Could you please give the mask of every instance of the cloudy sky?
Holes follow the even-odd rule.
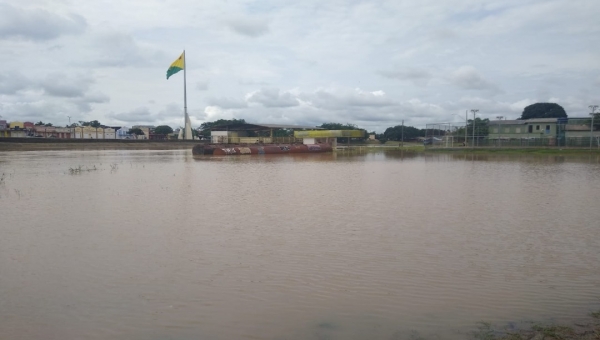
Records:
[[[525,106],[537,102],[555,102],[563,106],[571,117],[587,115],[589,104],[600,104],[600,0],[409,0],[377,1],[306,0],[296,1],[272,0],[245,1],[219,0],[113,0],[95,1],[65,0],[0,0],[0,116],[7,120],[42,121],[61,125],[82,120],[97,120],[107,125],[166,124],[176,127],[183,125],[183,71],[166,80],[166,68],[186,49],[188,110],[194,126],[221,118],[239,118],[249,122],[318,125],[324,122],[350,123],[379,132],[401,123],[421,127],[430,122],[463,122],[466,109],[478,109],[483,118],[518,118]]]

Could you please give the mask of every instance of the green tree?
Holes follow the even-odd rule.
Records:
[[[167,135],[173,133],[173,129],[169,126],[165,125],[160,125],[155,128],[154,131],[155,134],[163,135]]]
[[[136,140],[139,135],[144,135],[144,132],[139,128],[132,128],[130,129],[129,129],[128,133],[136,136]]]
[[[41,121],[38,122],[33,125],[38,126],[42,126],[46,124]]]
[[[563,107],[555,103],[536,103],[525,107],[520,119],[545,118],[566,118],[567,115]]]
[[[82,125],[80,126],[89,126],[94,128],[98,128],[101,127],[102,124],[97,120],[92,120],[94,121],[80,121],[78,122]]]
[[[320,127],[324,129],[331,130],[357,130],[359,129],[356,125],[352,124],[347,124],[335,123],[331,122],[329,123],[322,123]]]
[[[401,140],[403,135],[405,141],[415,139],[418,137],[425,137],[425,130],[416,128],[412,126],[404,126],[403,129],[401,124],[396,126],[387,128],[383,134],[384,139],[388,140],[399,141]]]
[[[47,123],[43,125],[49,127],[50,127],[54,125],[51,123]]]
[[[473,127],[475,127],[475,136],[488,136],[489,134],[489,119],[482,119],[478,117],[475,120],[475,126],[473,126],[473,120],[468,120],[467,131],[468,136],[472,136],[473,134]],[[460,136],[464,133],[464,129],[459,129],[460,131],[455,132],[455,135]]]

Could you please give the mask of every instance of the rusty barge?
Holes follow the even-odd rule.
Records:
[[[243,145],[221,144],[199,144],[193,147],[192,152],[193,155],[231,155],[258,154],[277,154],[300,153],[314,153],[331,152],[333,149],[331,144],[275,144]]]

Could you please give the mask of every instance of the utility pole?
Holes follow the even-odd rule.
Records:
[[[475,121],[476,113],[480,110],[476,109],[471,109],[471,111],[473,114],[473,139],[472,143],[473,143],[472,147],[476,146],[475,145]]]
[[[403,132],[404,124],[404,120],[402,120],[401,135],[401,146],[403,149]]]
[[[590,137],[590,151],[592,147],[593,134],[594,118],[594,116],[595,111],[598,107],[598,105],[590,105],[589,108],[590,108],[592,112],[590,113],[591,117]]]
[[[465,148],[467,145],[467,141],[468,135],[467,136],[468,131],[467,133],[468,121],[468,110],[466,110],[465,115],[465,140],[464,138]]]

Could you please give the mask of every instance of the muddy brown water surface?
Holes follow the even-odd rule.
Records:
[[[0,339],[466,339],[479,320],[502,325],[526,321],[573,322],[600,308],[600,160],[597,156],[465,155],[383,152],[213,157],[193,157],[190,150],[73,150],[63,151],[0,152]]]

